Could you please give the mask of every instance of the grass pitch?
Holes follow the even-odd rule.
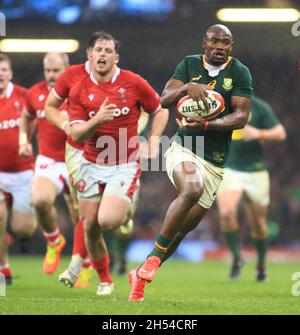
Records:
[[[93,287],[89,289],[69,289],[57,283],[58,274],[64,270],[69,258],[63,258],[59,270],[55,275],[47,276],[42,273],[42,257],[29,257],[11,257],[11,263],[15,276],[13,285],[7,287],[6,297],[0,297],[0,314],[67,314],[87,314],[110,315],[123,314],[139,315],[166,314],[170,315],[181,314],[286,314],[300,314],[300,297],[292,297],[291,288],[294,283],[291,279],[292,273],[300,271],[300,263],[268,263],[269,283],[255,283],[254,263],[248,263],[244,266],[240,279],[232,281],[228,279],[229,263],[215,262],[192,263],[184,261],[170,260],[159,271],[156,278],[152,283],[147,285],[144,302],[128,302],[129,287],[127,276],[114,275],[115,291],[113,295],[108,297],[100,297],[95,295],[97,283],[96,274],[93,279]],[[134,264],[129,267],[133,268]]]

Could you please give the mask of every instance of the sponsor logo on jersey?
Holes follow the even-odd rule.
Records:
[[[210,88],[208,89],[214,90],[217,83],[217,81],[216,80],[212,80],[212,81],[207,84],[207,86]]]
[[[94,94],[90,94],[88,97],[90,101],[93,101],[94,97]]]
[[[14,103],[14,105],[15,109],[19,110],[20,108],[20,103],[17,99]]]
[[[20,118],[16,119],[12,119],[0,121],[0,129],[9,129],[17,127],[19,127],[20,123]]]
[[[37,117],[40,118],[45,118],[45,111],[40,109],[38,109],[36,113]]]
[[[190,80],[193,81],[200,81],[202,77],[202,75],[197,76],[199,77],[194,77]]]
[[[222,85],[224,89],[224,90],[229,91],[233,88],[232,82],[232,78],[224,78],[223,83],[223,85]]]
[[[115,117],[125,116],[129,114],[130,112],[130,108],[126,106],[125,106],[121,108],[116,108],[114,111],[114,117],[117,118]],[[93,118],[95,116],[96,112],[94,111],[90,111],[88,114],[90,118]]]

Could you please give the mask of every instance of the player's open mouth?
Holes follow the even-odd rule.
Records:
[[[218,59],[222,59],[225,58],[226,54],[225,56],[225,53],[221,52],[216,52],[216,54],[215,52],[213,56]]]
[[[105,65],[106,64],[106,60],[102,59],[100,59],[99,61],[98,59],[98,64],[102,64]]]

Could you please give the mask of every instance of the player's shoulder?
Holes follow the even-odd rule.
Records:
[[[85,72],[86,65],[84,64],[74,64],[69,66],[65,69],[64,73],[69,75],[73,75],[77,74],[76,75],[80,72]]]
[[[74,83],[74,85],[72,85],[70,92],[70,96],[73,95],[71,96],[77,95],[83,92],[83,90],[90,85],[91,85],[91,80],[89,76],[84,76]]]
[[[196,62],[194,61],[198,62],[202,60],[201,59],[202,55],[200,54],[190,54],[192,55],[187,55],[184,57],[184,61],[185,60],[189,62]]]
[[[256,96],[253,96],[252,99],[252,108],[254,108],[261,112],[272,112],[273,114],[273,110],[270,104],[266,101]]]
[[[120,69],[120,78],[125,81],[133,83],[137,80],[138,80],[143,77],[142,76],[132,71],[126,69]]]
[[[22,86],[17,84],[13,84],[13,91],[14,95],[23,96],[23,97],[27,94],[28,90],[28,89]]]
[[[45,89],[46,86],[47,88],[47,85],[45,81],[41,81],[33,85],[27,90],[28,94],[33,94],[41,91]]]
[[[182,59],[180,63],[183,64],[184,64],[189,67],[190,65],[195,64],[201,64],[202,60],[201,59],[202,55],[200,54],[189,54],[191,55],[187,55]]]
[[[230,61],[230,69],[234,72],[250,72],[249,68],[239,60],[236,58],[232,57]]]
[[[131,85],[135,87],[138,87],[145,84],[148,81],[142,76],[132,71],[128,70],[121,69],[120,76],[121,81]]]

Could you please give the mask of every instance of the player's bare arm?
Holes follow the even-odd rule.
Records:
[[[114,104],[108,104],[108,96],[102,104],[99,109],[95,116],[86,122],[82,123],[78,123],[72,124],[70,128],[71,134],[72,139],[76,142],[82,142],[92,137],[99,125],[114,120],[114,113],[117,106]]]
[[[59,108],[63,102],[64,101],[60,100],[56,97],[55,96],[52,91],[50,91],[45,106],[45,116],[48,120],[50,122],[55,126],[60,129],[64,131],[68,136],[70,133],[70,129],[68,124],[68,120],[64,117],[67,117],[61,113],[59,109]]]
[[[146,144],[141,149],[140,153],[140,157],[146,159],[152,159],[156,157],[158,155],[159,151],[159,140],[165,129],[168,121],[169,115],[169,110],[167,109],[162,108],[157,112],[155,113],[152,119],[151,130],[150,135]]]
[[[205,85],[190,82],[185,84],[181,81],[176,79],[170,79],[167,83],[162,93],[161,98],[161,103],[163,107],[167,108],[177,104],[179,99],[186,95],[190,95],[192,99],[200,101],[201,100],[204,104],[206,110],[210,110],[208,104],[205,98],[207,94],[206,90],[209,88]]]
[[[231,104],[233,109],[233,113],[231,113],[221,118],[205,122],[204,118],[187,118],[187,122],[186,127],[192,130],[205,130],[228,131],[236,129],[242,129],[246,124],[249,116],[251,104],[251,99],[246,98],[237,96],[233,96],[231,99]]]
[[[270,141],[276,141],[280,142],[285,140],[287,136],[286,131],[283,125],[279,124],[269,129],[259,129],[248,124],[244,127],[243,132],[245,141],[260,140],[261,142]]]
[[[33,154],[32,145],[30,141],[35,128],[35,118],[27,113],[26,111],[22,111],[21,118],[19,130],[19,155],[22,157],[28,157],[32,155]]]

